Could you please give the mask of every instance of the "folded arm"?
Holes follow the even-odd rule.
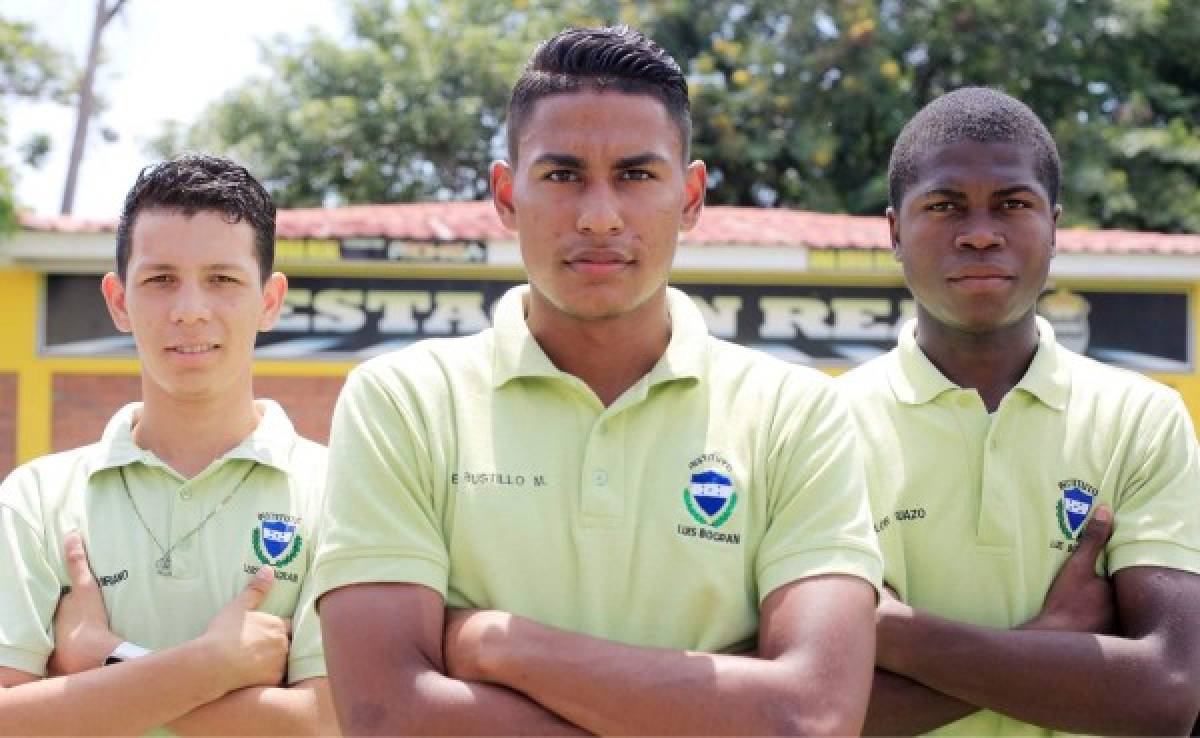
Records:
[[[230,689],[228,677],[216,673],[206,644],[198,640],[136,660],[70,675],[44,679],[11,669],[0,669],[0,735],[137,735],[164,724],[198,706],[215,700]]]
[[[260,736],[329,736],[338,734],[330,690],[326,678],[314,678],[299,682],[289,687],[248,687],[234,691],[189,713],[167,725],[172,732],[181,735],[208,736],[217,735]]]
[[[797,581],[777,589],[763,601],[757,658],[630,646],[548,627],[523,618],[492,611],[466,612],[456,617],[447,633],[447,660],[452,674],[515,689],[574,723],[598,734],[736,734],[845,735],[859,732],[869,691],[873,650],[872,621],[873,589],[857,577],[828,575]]]
[[[892,601],[878,620],[878,666],[942,694],[942,699],[918,691],[929,710],[923,715],[884,714],[898,691],[911,685],[894,681],[876,683],[878,710],[873,706],[868,728],[876,733],[910,733],[933,729],[944,716],[955,719],[954,703],[989,709],[1032,724],[1078,733],[1163,735],[1186,734],[1200,705],[1196,684],[1200,682],[1200,575],[1156,567],[1129,567],[1113,576],[1111,594],[1106,578],[1094,575],[1094,562],[1108,535],[1108,515],[1101,515],[1099,530],[1092,529],[1060,574],[1040,615],[1022,628],[1003,630],[957,623]],[[1109,635],[1112,609],[1114,600],[1122,634]]]
[[[1080,633],[1025,630],[1004,631],[965,625],[915,611],[892,633],[904,633],[909,645],[880,650],[880,661],[885,668],[911,677],[945,694],[1028,722],[1064,731],[1085,733],[1161,735],[1186,733],[1200,705],[1200,696],[1194,686],[1200,682],[1200,577],[1188,573],[1150,567],[1136,567],[1120,571],[1114,578],[1119,608],[1127,637]]]
[[[327,662],[341,729],[351,735],[582,735],[586,733],[521,694],[502,687],[459,680],[444,675],[442,645],[445,608],[442,597],[434,590],[415,584],[362,584],[335,589],[321,597],[320,612]]]
[[[246,686],[278,684],[282,677],[288,645],[286,623],[279,618],[256,611],[274,583],[272,570],[265,566],[246,588],[217,614],[202,635],[183,644],[119,664],[101,666],[120,639],[111,633],[100,590],[89,568],[86,553],[77,533],[66,537],[65,559],[72,588],[61,598],[54,619],[56,649],[48,665],[53,676],[46,678],[12,669],[0,669],[0,735],[134,735],[161,726]]]

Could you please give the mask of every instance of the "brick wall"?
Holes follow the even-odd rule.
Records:
[[[126,403],[140,398],[140,379],[135,376],[60,374],[53,377],[52,448],[57,451],[91,443],[98,439],[112,414]],[[276,399],[286,410],[301,435],[323,443],[327,443],[331,416],[336,398],[344,381],[343,377],[257,377],[255,381],[256,396]],[[0,442],[3,442],[3,426],[0,424]],[[0,408],[4,399],[0,393]],[[4,458],[0,452],[0,464]]]
[[[255,382],[255,393],[257,397],[274,399],[284,407],[300,435],[323,444],[327,444],[332,415],[337,396],[344,383],[344,377],[256,377]]]
[[[105,426],[115,411],[125,404],[140,399],[140,378],[136,376],[69,374],[55,374],[52,379],[52,402],[51,447],[55,452],[88,444],[98,440]]]
[[[0,373],[0,479],[4,478],[15,466],[16,444],[17,376],[13,373]]]

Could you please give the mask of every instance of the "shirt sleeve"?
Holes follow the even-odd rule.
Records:
[[[1132,566],[1159,566],[1200,573],[1200,464],[1195,433],[1186,409],[1177,394],[1164,392],[1155,398],[1142,413],[1143,420],[1156,423],[1154,428],[1138,428],[1134,448],[1139,449],[1138,457],[1124,489],[1119,491],[1114,513],[1114,530],[1108,545],[1109,572]]]
[[[320,626],[315,607],[316,589],[315,577],[307,576],[303,584],[293,617],[293,634],[289,652],[287,679],[289,685],[308,679],[327,676]]]
[[[353,370],[342,392],[335,410],[330,440],[329,465],[321,538],[315,564],[316,598],[336,588],[361,583],[400,582],[424,585],[445,596],[449,564],[441,517],[437,510],[427,468],[429,453],[398,388],[388,388],[364,366]]]
[[[863,469],[849,413],[828,382],[800,376],[791,381],[808,385],[806,392],[787,391],[792,400],[780,404],[777,414],[783,426],[767,467],[773,471],[769,490],[771,508],[768,526],[758,553],[757,578],[760,602],[777,587],[799,579],[826,574],[844,574],[861,578],[880,590],[883,565],[871,520]]]
[[[0,572],[5,572],[0,578],[0,665],[42,677],[46,676],[46,663],[53,649],[52,620],[61,590],[60,580],[46,554],[43,539],[35,525],[5,502],[20,494],[19,485],[34,483],[33,475],[27,469],[17,469],[0,487]]]

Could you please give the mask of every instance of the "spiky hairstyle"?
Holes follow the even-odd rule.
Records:
[[[530,116],[537,101],[548,96],[589,91],[605,91],[647,95],[661,102],[679,131],[684,162],[689,158],[691,131],[690,104],[686,79],[678,63],[658,45],[638,31],[623,25],[610,27],[565,29],[539,45],[514,86],[508,108],[507,125],[508,156],[511,163],[515,163],[520,132]]]

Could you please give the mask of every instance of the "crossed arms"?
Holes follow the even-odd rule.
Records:
[[[89,568],[86,553],[77,533],[66,539],[66,561],[72,589],[61,598],[55,618],[56,649],[50,661],[51,678],[42,679],[20,670],[0,668],[0,734],[121,735],[139,734],[163,725],[180,734],[336,734],[326,679],[308,679],[290,688],[280,688],[288,651],[288,623],[282,619],[256,610],[273,585],[273,571],[264,566],[243,591],[218,612],[202,635],[181,645],[134,660],[97,669],[121,639],[110,631],[99,587]]]
[[[369,584],[344,587],[327,593],[320,602],[324,641],[341,727],[352,734],[753,734],[842,735],[859,732],[869,690],[874,649],[872,586],[852,576],[830,575],[803,579],[778,588],[762,602],[757,655],[743,656],[636,647],[560,630],[503,612],[445,610],[442,597],[433,590],[414,584]]]
[[[917,610],[889,596],[880,604],[877,621],[877,670],[864,732],[879,735],[910,735],[926,732],[985,708],[1055,730],[1096,734],[1187,735],[1200,704],[1200,576],[1177,570],[1144,566],[1121,569],[1110,580],[1095,574],[1096,562],[1112,531],[1111,513],[1100,507],[1086,527],[1079,546],[1058,575],[1038,616],[1016,629],[1001,630],[958,623]]]

